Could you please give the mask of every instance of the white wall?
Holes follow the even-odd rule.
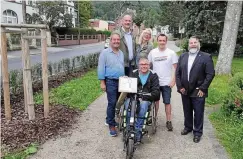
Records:
[[[21,24],[23,21],[22,8],[22,4],[20,3],[9,2],[2,0],[1,3],[1,17],[3,13],[3,12],[8,9],[14,11],[17,15],[18,20],[18,24]],[[26,6],[26,13],[30,14],[31,16],[33,13],[37,13],[37,9],[30,6]],[[20,0],[17,1],[20,2]]]

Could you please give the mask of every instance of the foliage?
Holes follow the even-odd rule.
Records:
[[[91,19],[91,14],[92,16],[93,9],[91,1],[74,1],[75,5],[79,7],[77,7],[79,10],[79,20],[80,26],[78,27],[88,27],[89,25],[89,19]]]
[[[146,12],[145,16],[144,21],[145,19],[144,23],[145,27],[150,28],[151,28],[151,29],[155,27],[155,25],[158,25],[159,23],[159,17],[160,17],[158,13],[158,9],[157,11],[156,8],[148,8],[145,10]]]
[[[185,8],[186,12],[185,16],[184,23],[186,27],[186,34],[188,37],[193,35],[197,35],[201,38],[203,43],[216,43],[220,42],[222,35],[225,12],[227,2],[223,1],[191,1],[185,3]]]
[[[213,80],[208,90],[209,94],[208,98],[206,100],[207,105],[208,105],[222,104],[227,96],[228,91],[229,93],[229,89],[230,85],[229,82],[231,78],[231,76],[222,76],[216,75]],[[233,58],[232,65],[232,69],[233,75],[239,72],[243,72],[242,67],[243,69],[243,58]],[[214,65],[216,64],[217,58],[216,56],[213,56]]]
[[[32,23],[43,23],[48,25],[51,32],[53,31],[53,27],[57,26],[61,26],[72,27],[72,15],[65,12],[64,2],[62,1],[37,1],[37,3],[36,7],[38,8],[39,12],[39,14],[32,14],[31,19],[32,19]]]
[[[184,2],[180,1],[161,1],[160,3],[159,1],[159,6],[160,10],[159,15],[160,18],[159,19],[160,25],[163,26],[169,25],[169,31],[175,36],[173,37],[177,37],[177,36],[179,32],[179,25],[181,25],[185,14],[184,6]]]
[[[8,154],[3,157],[3,159],[24,159],[31,155],[36,153],[38,148],[38,145],[36,144],[32,144],[24,150],[19,152]]]
[[[230,117],[228,116],[221,110],[222,111],[212,113],[209,117],[209,118],[213,125],[216,130],[216,134],[219,139],[220,142],[224,147],[229,154],[231,159],[238,159],[243,158],[243,121],[238,119],[234,117]]]
[[[94,53],[86,56],[77,56],[70,59],[69,58],[63,59],[61,61],[53,63],[48,63],[48,71],[49,77],[51,77],[57,75],[61,73],[65,73],[67,74],[71,72],[74,72],[78,70],[82,70],[96,67],[98,63],[98,58],[99,54],[98,53]],[[10,74],[10,91],[12,95],[14,95],[22,91],[23,87],[22,88],[23,80],[22,70],[11,70],[9,74]],[[42,78],[42,63],[38,63],[31,67],[32,80],[33,84],[36,82],[40,81]]]
[[[239,118],[243,120],[243,73],[236,73],[232,79],[229,84],[229,91],[227,94],[227,98],[225,98],[224,103],[222,109],[228,116],[232,115]]]
[[[222,76],[219,75],[215,76],[209,88],[208,93],[209,95],[207,99],[206,97],[206,101],[207,105],[213,105],[221,103],[225,98],[227,93],[228,93],[229,85],[228,83],[230,78],[229,76],[221,75]]]
[[[70,14],[66,13],[68,14],[64,14],[63,20],[65,21],[63,23],[66,28],[69,28],[73,27],[72,18],[73,18],[72,14]]]
[[[92,102],[99,96],[103,93],[100,88],[99,86],[99,82],[97,79],[97,72],[96,70],[92,70],[83,76],[83,77],[75,79],[65,83],[57,88],[52,89],[50,92],[50,99],[51,103],[56,104],[63,104],[72,107],[78,108],[82,110],[83,110]],[[36,102],[40,103],[44,103],[43,102],[42,94],[38,94],[34,96]],[[75,96],[72,95],[75,94]]]

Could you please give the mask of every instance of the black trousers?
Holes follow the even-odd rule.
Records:
[[[184,114],[184,128],[189,131],[193,130],[193,134],[196,136],[200,136],[201,137],[203,133],[204,112],[205,106],[205,98],[203,97],[190,97],[186,95],[182,95],[182,99]],[[194,113],[194,120],[193,117],[193,111]],[[194,130],[193,127],[193,121],[194,123]]]
[[[128,66],[130,67],[125,67],[125,75],[129,77],[132,75],[132,72],[135,68],[135,66],[131,65]]]

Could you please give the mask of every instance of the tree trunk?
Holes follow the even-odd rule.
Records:
[[[225,17],[223,34],[217,62],[216,67],[216,74],[231,74],[231,67],[232,61],[234,54],[237,38],[238,31],[240,19],[242,8],[242,1],[228,1],[226,13]]]

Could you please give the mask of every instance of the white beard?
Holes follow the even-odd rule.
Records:
[[[199,50],[196,48],[191,48],[189,51],[190,53],[194,54]]]

